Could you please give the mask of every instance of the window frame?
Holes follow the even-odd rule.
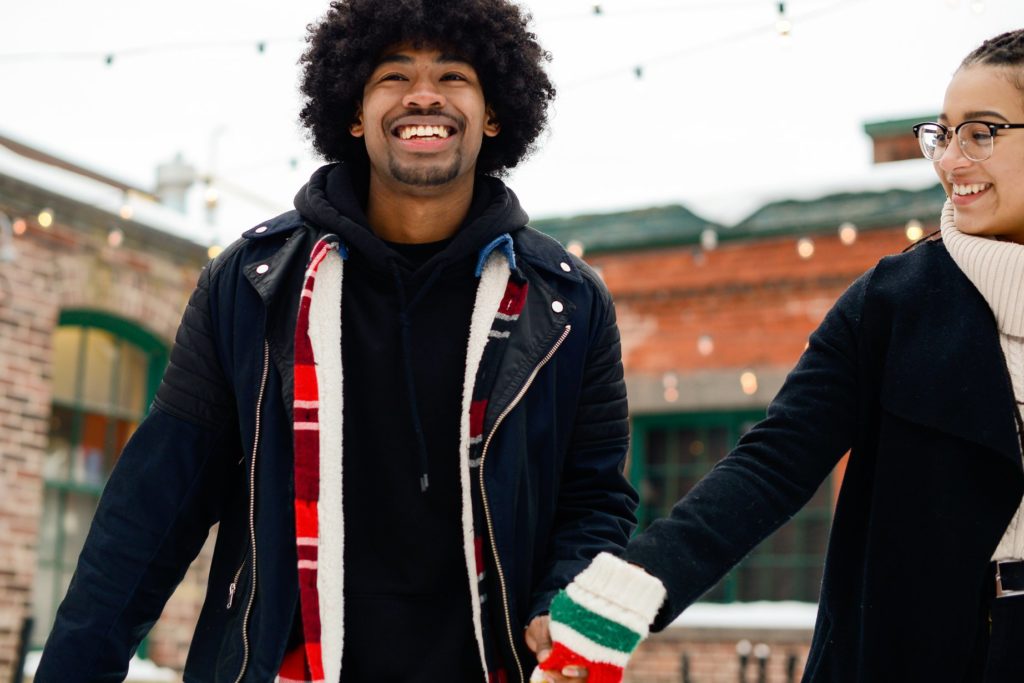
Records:
[[[799,585],[800,595],[788,599],[817,602],[820,582],[810,582],[806,576],[813,570],[820,574],[825,559],[824,548],[820,554],[807,549],[809,523],[824,521],[830,529],[834,512],[835,488],[841,478],[833,471],[821,486],[828,488],[827,505],[817,508],[806,507],[779,529],[793,525],[798,552],[773,552],[775,533],[768,537],[724,577],[709,593],[718,593],[722,596],[713,600],[702,597],[700,601],[729,603],[739,601],[741,575],[743,571],[787,567],[795,569],[801,578],[793,580]],[[705,429],[725,428],[726,432],[727,452],[732,450],[745,431],[743,427],[764,419],[766,408],[744,408],[678,413],[632,415],[631,446],[629,481],[641,493],[648,474],[650,459],[647,449],[649,433],[660,430]],[[638,521],[637,533],[668,511],[652,510],[644,500],[642,494],[637,513]],[[769,572],[760,572],[759,585],[763,586],[768,580]],[[708,462],[707,472],[718,460],[713,459]],[[770,599],[758,597],[754,600]]]
[[[74,396],[71,400],[51,395],[51,407],[69,412],[71,421],[68,448],[69,455],[66,469],[59,477],[47,473],[43,478],[43,506],[52,491],[57,497],[53,518],[49,521],[54,524],[52,548],[48,548],[49,559],[44,559],[45,555],[41,547],[37,553],[37,569],[52,572],[52,585],[48,587],[54,613],[63,595],[63,575],[74,569],[77,558],[69,562],[64,557],[68,533],[63,522],[72,494],[92,498],[98,503],[109,474],[104,471],[102,483],[76,481],[73,473],[74,455],[82,442],[85,421],[88,415],[101,415],[109,420],[105,437],[105,451],[112,448],[111,439],[116,437],[116,420],[141,421],[147,413],[169,360],[169,347],[163,340],[136,323],[108,312],[88,309],[62,310],[52,334],[64,327],[78,328],[82,333],[79,340],[73,378]],[[86,365],[86,352],[89,330],[98,330],[111,335],[118,351],[130,344],[147,358],[142,404],[133,411],[111,405],[99,406],[83,400]],[[119,380],[124,354],[119,352],[109,373],[113,389]],[[137,650],[140,657],[146,657],[146,641]],[[46,634],[36,634],[32,639],[40,643]],[[52,429],[47,439],[55,438]],[[51,383],[56,384],[56,377],[51,377]],[[45,534],[41,528],[40,539]]]

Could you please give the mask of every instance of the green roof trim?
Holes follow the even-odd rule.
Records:
[[[934,121],[938,118],[936,113],[929,113],[917,117],[892,120],[884,120],[864,123],[863,128],[865,133],[873,139],[903,135],[913,136],[912,128],[915,124],[927,121]]]
[[[850,221],[861,229],[893,227],[914,219],[924,222],[937,222],[946,196],[941,184],[922,190],[891,190],[876,192],[838,193],[811,200],[785,200],[767,204],[739,223],[723,232],[720,239],[757,236],[828,232],[836,230],[842,222]]]
[[[719,242],[767,237],[834,233],[843,222],[851,222],[861,229],[873,229],[900,226],[913,219],[929,224],[937,224],[946,195],[940,184],[921,190],[888,190],[875,192],[837,193],[810,200],[784,200],[766,204],[738,224],[725,226],[703,219],[684,207],[677,205],[624,212],[532,221],[534,227],[567,245],[571,241],[581,241],[587,253],[642,250],[666,246],[700,245],[702,231],[709,228],[716,230]]]
[[[532,226],[565,244],[576,240],[584,244],[587,252],[648,248],[657,246],[698,243],[702,232],[709,228],[720,231],[722,226],[699,216],[681,205],[671,205],[616,213],[586,215],[567,218],[544,219],[530,222]]]

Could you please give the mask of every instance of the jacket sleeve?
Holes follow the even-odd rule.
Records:
[[[638,565],[662,581],[669,593],[653,625],[653,630],[661,630],[724,575],[762,540],[786,522],[809,500],[845,452],[853,446],[859,417],[861,365],[859,347],[863,303],[870,270],[845,292],[811,336],[808,347],[768,408],[766,418],[741,438],[737,446],[676,504],[667,518],[655,522],[629,543],[623,559]]]
[[[563,468],[556,515],[548,544],[547,572],[535,588],[528,620],[547,611],[552,598],[601,551],[620,554],[636,525],[637,494],[625,478],[623,471],[629,443],[628,412],[619,334],[613,305],[603,285],[593,281],[599,303],[583,372],[582,385],[572,435]]]
[[[65,599],[60,605],[34,680],[44,683],[124,680],[132,654],[162,611],[164,605],[204,543],[211,525],[220,517],[219,499],[227,467],[238,460],[240,451],[232,398],[219,363],[209,313],[210,267],[206,267],[190,300],[179,328],[167,371],[150,411],[126,445],[106,485]]]

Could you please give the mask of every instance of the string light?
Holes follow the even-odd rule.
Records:
[[[786,38],[790,36],[792,25],[786,16],[785,11],[785,2],[778,2],[778,17],[775,24],[776,31],[781,37]]]
[[[37,220],[40,226],[44,228],[49,228],[53,224],[54,216],[53,211],[47,208],[40,211],[37,217]]]
[[[697,346],[698,353],[702,356],[706,357],[710,355],[714,352],[714,339],[709,335],[705,334],[698,337]]]
[[[924,234],[923,227],[920,221],[916,219],[911,219],[906,223],[905,233],[908,240],[914,242],[922,238]]]
[[[740,377],[740,383],[743,393],[749,396],[755,394],[758,389],[758,378],[754,372],[749,370],[742,373]]]
[[[718,245],[718,236],[717,231],[712,228],[705,228],[700,235],[700,242],[703,249],[707,251],[712,251],[716,249]]]
[[[986,6],[984,0],[973,0],[970,4],[971,9],[974,14],[979,15],[985,12]]]
[[[670,372],[664,374],[662,378],[663,390],[664,388],[663,397],[668,402],[675,402],[679,399],[678,382],[678,376],[674,373]]]
[[[223,252],[223,247],[216,245],[210,245],[207,252],[210,259],[214,259],[218,256]]]
[[[107,235],[107,242],[110,247],[116,249],[122,246],[125,236],[124,232],[118,228],[112,228]]]
[[[14,235],[19,236],[23,235],[27,232],[28,226],[27,221],[21,218],[17,218],[12,224],[12,228]]]
[[[127,221],[132,219],[134,215],[134,209],[132,205],[126,200],[120,208],[119,213],[120,217],[124,220]]]
[[[849,246],[855,243],[858,236],[858,232],[856,226],[850,222],[843,222],[839,227],[838,232],[839,238],[842,244]]]
[[[577,240],[571,240],[568,244],[566,248],[568,252],[578,258],[582,258],[585,251],[584,245],[581,241]]]
[[[215,208],[219,201],[220,196],[218,190],[212,186],[208,186],[204,194],[204,198],[207,208]]]
[[[807,237],[798,239],[797,244],[797,252],[801,259],[810,259],[813,255],[815,251],[814,241]]]

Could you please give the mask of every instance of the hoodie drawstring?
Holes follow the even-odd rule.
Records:
[[[425,493],[429,487],[429,478],[428,474],[429,458],[418,405],[412,354],[411,327],[411,316],[414,309],[432,287],[444,268],[439,265],[430,274],[411,301],[406,300],[405,288],[399,267],[393,260],[389,262],[399,300],[399,316],[401,343],[401,353],[413,429],[415,434],[420,473],[419,480],[421,492]]]

